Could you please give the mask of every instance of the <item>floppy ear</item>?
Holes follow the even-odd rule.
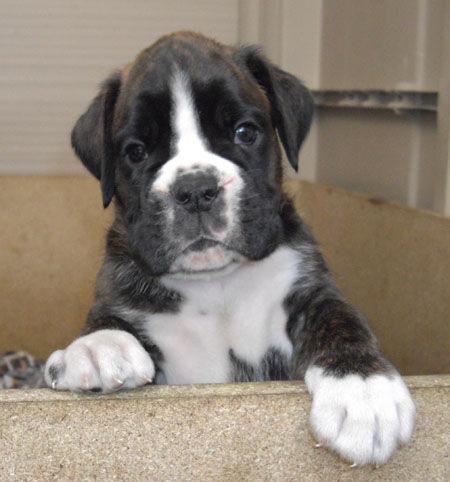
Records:
[[[115,187],[115,163],[111,135],[111,130],[115,104],[120,90],[121,80],[120,74],[115,74],[104,82],[99,94],[95,97],[84,114],[79,118],[72,131],[71,140],[73,149],[84,165],[100,181],[104,208],[108,207],[114,195]]]
[[[269,62],[255,47],[244,47],[236,51],[238,61],[243,62],[248,70],[265,92],[272,107],[272,123],[277,130],[290,164],[297,170],[298,164],[298,155],[302,144],[309,130],[313,115],[313,99],[309,91],[300,80]]]

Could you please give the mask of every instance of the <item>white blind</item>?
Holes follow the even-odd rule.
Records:
[[[177,30],[193,30],[202,32],[227,43],[236,43],[238,39],[238,0],[69,0],[0,0],[0,174],[65,174],[83,172],[83,168],[71,152],[69,139],[70,129],[96,92],[98,84],[112,71],[128,62],[142,49],[164,34]]]

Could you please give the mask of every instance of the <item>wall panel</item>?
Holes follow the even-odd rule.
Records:
[[[238,0],[131,0],[126,2],[118,0],[73,0],[69,1],[49,0],[1,0],[0,5],[0,174],[59,173],[84,172],[72,154],[69,144],[69,135],[71,127],[95,93],[99,82],[113,70],[128,62],[143,48],[165,33],[181,29],[193,29],[215,37],[225,42],[234,43],[238,40]]]

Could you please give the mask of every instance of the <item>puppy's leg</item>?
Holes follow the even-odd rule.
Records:
[[[314,300],[310,300],[308,309],[299,317],[295,332],[296,356],[296,375],[304,373],[305,381],[313,399],[310,422],[318,441],[333,449],[343,457],[355,464],[380,464],[386,462],[399,444],[409,442],[414,428],[415,410],[414,404],[406,387],[400,376],[379,352],[375,339],[363,318],[341,299],[327,299],[317,292]]]
[[[47,361],[45,369],[45,379],[47,384],[54,389],[76,391],[96,391],[106,393],[126,388],[134,388],[152,382],[155,374],[155,366],[150,356],[136,337],[125,331],[118,329],[101,329],[78,338],[64,350],[55,351]]]

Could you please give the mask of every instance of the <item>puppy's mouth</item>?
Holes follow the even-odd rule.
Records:
[[[201,274],[212,274],[224,272],[228,272],[233,265],[237,265],[242,259],[240,255],[219,241],[209,238],[200,238],[186,246],[172,264],[169,272],[174,275],[179,274],[183,276]]]
[[[213,239],[207,238],[203,238],[203,237],[191,243],[183,250],[183,253],[187,253],[192,251],[195,252],[202,252],[207,250],[208,249],[213,248],[219,246],[224,246],[218,241]]]

